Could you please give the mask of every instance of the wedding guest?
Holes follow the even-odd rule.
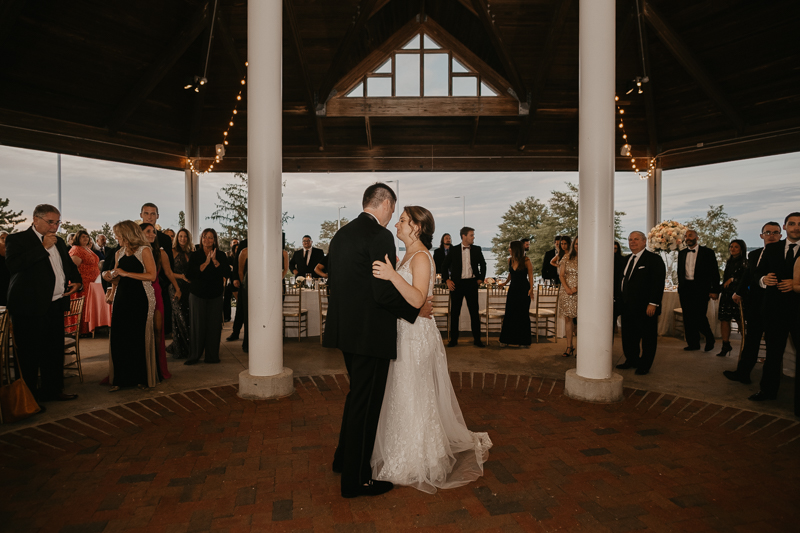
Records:
[[[700,350],[700,334],[705,338],[705,352],[713,350],[715,343],[714,334],[710,326],[707,316],[709,299],[716,300],[719,294],[720,276],[716,256],[713,250],[698,244],[698,236],[696,230],[688,229],[685,235],[685,243],[687,247],[680,251],[678,255],[678,292],[683,315],[686,343],[685,351],[693,351]]]
[[[174,241],[175,235],[175,231],[170,228],[168,228],[163,231],[163,232],[165,235],[169,237],[171,241]]]
[[[159,275],[153,283],[156,301],[156,305],[153,317],[154,331],[158,361],[159,379],[169,379],[171,375],[168,370],[166,358],[165,339],[165,307],[172,307],[169,299],[170,291],[167,290],[168,299],[164,300],[162,296],[163,292],[160,283],[161,273],[168,279],[178,298],[181,296],[179,286],[170,267],[168,255],[173,255],[160,248],[156,239],[156,230],[153,224],[141,223],[140,227],[152,248],[156,270]]]
[[[110,392],[117,392],[123,387],[137,386],[143,390],[158,384],[158,359],[152,317],[155,312],[156,298],[153,282],[157,279],[157,270],[152,247],[139,225],[128,219],[115,225],[113,230],[120,247],[115,258],[115,268],[103,274],[104,278],[116,286],[112,315],[112,327],[109,344],[109,374]]]
[[[237,298],[238,289],[234,284],[234,280],[239,279],[232,275],[233,273],[239,240],[233,237],[230,242],[230,248],[228,252],[226,252],[226,256],[231,267],[231,274],[228,279],[225,289],[223,303],[223,319],[226,323],[231,320],[232,310],[232,299]]]
[[[173,340],[170,351],[175,359],[187,359],[190,352],[190,308],[189,304],[190,292],[190,283],[187,277],[190,256],[193,251],[191,234],[186,228],[180,228],[173,242],[172,253],[174,260],[174,276],[177,282],[179,291],[170,284],[170,301],[172,306]]]
[[[238,263],[234,266],[238,272],[238,276],[241,281],[239,292],[240,296],[237,302],[237,317],[240,311],[243,317],[243,326],[244,332],[243,337],[242,348],[245,353],[249,353],[249,338],[248,301],[247,295],[248,283],[247,270],[248,264],[249,250],[245,249],[239,254]]]
[[[451,247],[451,236],[448,232],[442,235],[440,241],[440,245],[433,253],[433,258],[435,265],[436,273],[441,275],[445,259],[446,259]]]
[[[479,285],[484,281],[486,272],[486,262],[479,246],[474,246],[475,234],[474,228],[465,227],[460,230],[461,243],[451,248],[443,264],[442,279],[447,285],[451,293],[451,327],[449,347],[456,347],[459,335],[459,319],[464,299],[466,299],[471,321],[473,344],[478,347],[486,347],[480,339],[481,331],[478,298]]]
[[[5,257],[6,253],[6,239],[9,233],[5,231],[0,231],[0,306],[7,306],[7,293],[10,280],[10,273],[7,266]]]
[[[60,224],[60,213],[56,207],[46,204],[40,204],[34,209],[32,226],[27,230],[6,236],[6,264],[10,274],[7,303],[13,326],[19,366],[26,384],[38,402],[45,401],[64,401],[77,399],[77,394],[64,394],[64,337],[63,312],[69,309],[69,296],[81,288],[81,278],[76,266],[69,258],[66,244],[55,234]],[[41,371],[41,387],[39,376]]]
[[[67,236],[66,243],[68,247],[69,248],[73,246],[74,244],[74,240],[76,233],[69,233]]]
[[[231,334],[224,340],[229,341],[238,340],[242,328],[246,320],[246,305],[240,308],[240,304],[237,299],[237,310],[235,315]],[[241,281],[238,274],[238,269],[236,266],[239,262],[239,258],[242,252],[247,249],[248,245],[247,239],[243,239],[238,245],[236,253],[232,262],[234,267],[231,270],[231,276],[233,279],[233,284],[237,291],[238,292],[241,288],[242,279]],[[241,299],[241,294],[237,297]]]
[[[191,354],[185,365],[196,365],[204,355],[205,363],[219,363],[219,349],[222,326],[222,303],[225,278],[230,275],[227,257],[219,250],[217,234],[213,228],[207,228],[201,234],[201,248],[191,254],[189,264],[190,295],[191,335]]]
[[[140,215],[142,222],[152,224],[156,230],[158,248],[167,251],[172,250],[172,239],[157,228],[157,221],[159,217],[158,207],[153,203],[144,203],[141,209]],[[169,279],[165,276],[165,272],[162,268],[160,275],[160,285],[162,289],[162,297],[163,301],[169,301],[169,287],[171,283]],[[171,306],[167,305],[164,311],[164,331],[166,335],[170,334],[172,329]],[[171,270],[174,266],[172,253],[167,254]]]
[[[764,311],[765,333],[767,353],[763,368],[759,391],[748,398],[753,401],[776,400],[780,384],[784,351],[790,334],[795,346],[800,346],[800,339],[794,334],[799,333],[793,326],[800,304],[800,296],[793,292],[793,279],[794,265],[797,260],[800,243],[800,212],[792,212],[785,219],[783,228],[786,232],[786,239],[766,246],[757,269],[760,286],[765,289],[764,296]],[[800,392],[795,386],[795,401]]]
[[[625,263],[620,262],[616,267],[624,269],[622,274],[616,277],[621,280],[622,308],[621,332],[623,352],[625,356],[625,362],[615,367],[619,369],[636,368],[636,375],[645,375],[649,373],[657,350],[658,328],[658,316],[660,315],[666,274],[666,268],[660,256],[645,249],[646,245],[646,234],[635,230],[629,236],[628,243],[631,253]]]
[[[565,235],[560,237],[558,251],[551,260],[550,265],[558,269],[565,256],[569,254],[572,244],[572,240],[570,236]],[[557,276],[559,282],[560,284],[560,276]]]
[[[553,244],[553,249],[549,250],[544,254],[541,272],[542,279],[551,283],[549,284],[556,285],[558,282],[558,268],[551,263],[557,254],[562,255],[560,246],[561,240],[561,236],[555,236]]]
[[[510,283],[507,295],[505,308],[499,341],[502,344],[529,347],[531,343],[531,336],[530,307],[533,290],[531,281],[533,277],[533,270],[531,262],[525,254],[524,246],[521,241],[514,241],[510,243],[509,250],[511,255],[509,263],[509,276],[507,280],[498,284],[502,287]]]
[[[522,243],[524,252],[526,254],[529,252],[530,248],[530,238],[524,238],[519,241]]]
[[[314,270],[316,266],[325,255],[321,248],[312,248],[312,241],[310,235],[305,235],[302,240],[302,248],[296,251],[292,257],[290,263],[290,268],[295,276],[316,277]]]
[[[107,291],[111,284],[105,278],[104,274],[108,271],[113,270],[115,266],[115,261],[116,253],[120,248],[119,244],[116,246],[106,246],[104,254],[107,259],[102,260],[99,266],[101,274],[101,281],[104,291]]]
[[[99,234],[95,239],[95,243],[91,250],[98,256],[99,261],[104,261],[105,257],[106,249],[106,245],[107,239],[105,235]],[[100,266],[102,269],[102,264]]]
[[[733,350],[730,343],[731,325],[732,320],[736,320],[739,324],[740,330],[743,326],[739,305],[733,301],[733,295],[747,272],[746,252],[747,248],[745,242],[739,238],[730,242],[729,249],[730,255],[726,263],[723,276],[723,282],[719,302],[718,318],[720,322],[722,342],[722,350],[716,356],[724,357]]]
[[[575,351],[573,341],[577,324],[578,278],[578,237],[576,236],[568,254],[564,255],[559,265],[559,279],[561,284],[561,288],[558,307],[559,313],[564,318],[567,343],[567,348],[561,357],[568,357],[574,355]]]
[[[71,299],[76,299],[84,296],[84,310],[87,304],[86,299],[90,286],[100,276],[99,263],[99,258],[92,250],[92,242],[87,230],[79,230],[75,235],[74,241],[74,246],[69,250],[69,254],[72,260],[78,268],[82,281],[82,289],[72,294]],[[79,334],[83,335],[88,335],[91,333],[85,311],[84,311],[81,321]],[[77,317],[70,317],[65,325],[66,327],[77,323]],[[74,331],[73,327],[70,331]]]
[[[327,266],[327,256],[325,256],[317,265],[314,270],[315,274],[321,278],[328,279]],[[288,253],[287,256],[288,258]]]
[[[759,285],[759,278],[757,274],[757,267],[762,259],[764,250],[767,245],[780,241],[782,232],[779,222],[767,222],[762,228],[760,236],[764,244],[764,248],[759,248],[750,252],[747,257],[747,270],[731,299],[737,304],[741,303],[744,310],[746,326],[745,342],[735,371],[726,370],[723,373],[728,379],[746,384],[751,384],[750,374],[757,362],[765,327],[763,316],[764,289]]]

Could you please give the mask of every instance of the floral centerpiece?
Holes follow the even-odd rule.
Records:
[[[299,288],[303,286],[306,278],[303,276],[298,276],[295,278],[295,282],[294,286],[295,288]]]
[[[659,253],[664,261],[666,269],[665,287],[671,287],[677,284],[677,275],[676,268],[678,251],[683,248],[683,244],[688,227],[676,221],[664,221],[651,229],[648,235],[648,246],[651,250]]]
[[[493,278],[485,278],[484,281],[479,287],[480,288],[486,289],[487,288],[491,288],[497,284],[496,280]]]

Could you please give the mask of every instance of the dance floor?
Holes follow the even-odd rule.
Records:
[[[339,477],[330,470],[347,383],[345,375],[296,377],[296,393],[285,399],[249,402],[238,398],[235,384],[143,399],[0,435],[0,523],[4,532],[40,532],[345,531],[388,531],[414,529],[437,531],[695,531],[794,531],[800,516],[796,498],[800,480],[800,424],[794,420],[644,390],[626,389],[624,402],[608,405],[581,403],[562,396],[564,380],[516,375],[453,372],[452,379],[468,424],[472,430],[488,431],[494,443],[484,476],[470,485],[429,495],[403,486],[381,497],[346,500],[339,496]]]

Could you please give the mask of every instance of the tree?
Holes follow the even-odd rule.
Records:
[[[178,229],[181,229],[186,227],[185,220],[185,215],[184,211],[179,211],[178,218]]]
[[[574,238],[578,233],[579,191],[578,186],[570,182],[566,182],[567,191],[551,191],[552,196],[548,202],[549,211],[555,220],[556,230],[553,235],[560,234],[568,235]],[[626,213],[619,211],[614,211],[614,236],[615,240],[623,240],[622,235],[621,218]]]
[[[537,257],[532,243],[538,240],[538,233],[541,226],[549,217],[548,209],[541,201],[531,196],[512,205],[503,216],[503,221],[498,227],[498,232],[492,239],[492,252],[496,255],[497,259],[495,274],[502,274],[508,270],[508,248],[511,241],[527,238],[532,238],[531,250],[528,255],[532,262],[536,271],[542,260],[541,256]]]
[[[0,198],[0,231],[6,231],[10,233],[14,230],[15,226],[23,222],[27,219],[21,216],[24,211],[15,212],[7,208],[11,200],[7,198]]]
[[[698,235],[698,243],[712,249],[715,253],[721,274],[723,272],[725,263],[729,253],[730,241],[737,237],[737,219],[730,217],[724,210],[723,204],[721,204],[717,206],[710,205],[705,217],[694,217],[685,223],[688,228],[696,231]]]
[[[66,242],[68,235],[72,233],[76,233],[81,230],[87,231],[83,225],[69,222],[70,221],[63,221],[60,225],[56,235],[60,237]]]
[[[317,246],[323,250],[326,255],[328,252],[330,241],[338,230],[337,221],[326,220],[321,223],[321,227]],[[348,222],[347,218],[343,218],[338,222],[341,227],[345,226]]]
[[[106,236],[107,240],[106,246],[117,246],[117,242],[114,235],[112,227],[107,222],[102,225],[101,230],[94,230],[90,232],[91,239],[96,242],[97,237],[101,234]]]

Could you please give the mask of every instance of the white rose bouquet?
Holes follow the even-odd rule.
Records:
[[[678,251],[682,246],[685,236],[687,230],[686,226],[675,221],[666,221],[659,224],[650,230],[648,237],[649,249],[668,252]]]

